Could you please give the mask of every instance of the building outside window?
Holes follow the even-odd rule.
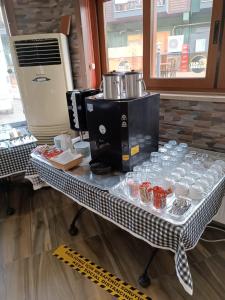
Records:
[[[174,0],[155,0],[150,2],[152,3],[152,12],[153,18],[152,22],[153,38],[151,42],[153,46],[152,56],[151,75],[152,78],[204,78],[206,74],[209,42],[213,1],[209,0],[184,0],[180,1]],[[142,0],[113,0],[104,3],[104,12],[107,55],[108,70],[127,71],[133,69],[143,71],[143,4]]]
[[[0,77],[0,125],[25,121],[25,117],[23,111],[22,103],[18,87],[14,69],[12,62],[9,45],[9,36],[7,28],[7,22],[5,17],[4,10],[2,5],[0,5],[0,64],[1,68]]]

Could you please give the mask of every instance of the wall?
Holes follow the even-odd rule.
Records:
[[[166,141],[169,139],[174,139],[186,142],[192,146],[216,151],[225,152],[225,103],[201,101],[173,100],[161,100],[160,111],[160,139]]]
[[[75,87],[86,87],[87,83],[86,80],[84,54],[82,34],[79,5],[79,0],[38,0],[11,0],[13,3],[13,10],[15,19],[16,33],[19,34],[25,34],[44,33],[59,32],[61,15],[72,15],[72,21],[71,32],[69,38],[69,43],[73,76],[74,84]]]

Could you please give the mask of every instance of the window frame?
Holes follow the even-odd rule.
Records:
[[[223,71],[225,68],[225,28],[223,31],[225,4],[223,0],[214,0],[213,5],[211,22],[209,42],[206,76],[203,78],[172,78],[168,79],[162,78],[153,78],[150,76],[151,72],[151,65],[154,64],[153,57],[153,50],[151,45],[155,44],[150,42],[153,40],[154,21],[152,25],[152,17],[153,11],[151,5],[151,0],[143,0],[143,74],[147,89],[155,90],[178,91],[203,91],[201,92],[208,91],[225,92],[225,78],[223,78]],[[104,3],[111,0],[96,0],[99,37],[99,54],[101,65],[101,73],[103,74],[108,72],[107,67],[107,54],[105,32],[104,9],[103,7]],[[216,20],[220,22],[217,43],[213,43],[215,24]]]
[[[220,59],[218,63],[219,64],[218,79],[218,83],[217,88],[222,91],[225,91],[225,76],[224,72],[225,68],[225,8],[224,6],[223,13],[221,28],[221,42],[220,55]],[[225,4],[224,5],[225,7]]]

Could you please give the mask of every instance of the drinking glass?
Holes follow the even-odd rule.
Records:
[[[180,182],[176,182],[175,185],[174,190],[175,194],[177,197],[182,196],[187,196],[189,192],[189,186],[186,182],[178,181]]]
[[[219,165],[222,167],[224,172],[225,172],[225,161],[221,160],[216,160],[214,163],[214,164]]]
[[[152,171],[157,174],[160,175],[161,175],[163,169],[162,168],[160,165],[154,164],[152,167]]]
[[[181,143],[180,142],[179,147],[183,149],[184,153],[187,153],[188,151],[188,145],[185,143]]]
[[[197,183],[195,184],[190,187],[188,196],[192,199],[195,200],[201,200],[204,196],[204,188],[201,184]]]
[[[183,168],[178,166],[174,171],[180,174],[182,178],[183,177],[186,175],[186,170]]]
[[[160,157],[161,155],[161,153],[159,152],[151,152],[151,157]]]
[[[176,181],[178,181],[182,178],[181,177],[180,173],[179,173],[174,170],[174,171],[171,172],[170,178],[171,178]]]
[[[139,165],[135,166],[134,165],[133,171],[136,172],[142,172],[142,167]]]
[[[205,175],[209,175],[213,177],[214,181],[214,185],[215,184],[217,183],[219,179],[218,172],[217,171],[212,169],[208,169],[205,174]]]
[[[173,146],[171,144],[167,143],[164,145],[164,148],[168,149],[166,150],[169,151],[173,149]]]
[[[217,164],[213,164],[210,168],[211,169],[213,169],[217,171],[220,178],[222,177],[224,172],[222,166]]]
[[[168,176],[164,178],[165,186],[165,187],[167,190],[171,190],[171,192],[174,192],[174,189],[176,181],[172,178]]]
[[[159,153],[163,153],[164,154],[168,152],[168,150],[166,148],[162,147],[160,147],[158,151]]]
[[[191,177],[195,180],[199,179],[202,175],[200,172],[193,170],[191,170],[190,173],[190,177]]]
[[[158,163],[156,164],[161,164],[161,157],[159,156],[154,156],[150,158],[150,160],[153,164]]]
[[[177,144],[176,140],[171,140],[167,143],[173,146],[174,147],[178,146],[177,145]]]
[[[186,162],[182,162],[180,165],[181,169],[182,167],[186,172],[187,173],[192,169],[192,165],[190,163]]]
[[[210,190],[209,182],[205,179],[203,178],[201,178],[197,180],[196,183],[196,184],[200,184],[204,189],[204,191],[209,192]]]
[[[182,179],[181,178],[181,182],[183,179],[188,185],[189,183],[189,186],[193,185],[195,182],[195,178],[194,180],[191,176],[187,175]]]
[[[162,209],[166,207],[166,200],[167,194],[165,190],[162,187],[156,186],[153,189],[153,207],[157,209]]]
[[[146,162],[143,162],[142,166],[145,167],[151,167],[152,165],[153,164],[149,161],[144,161]]]
[[[208,180],[207,181],[208,183],[211,188],[214,186],[215,182],[214,176],[212,174],[206,173],[207,174],[203,174],[202,179]]]
[[[192,164],[194,159],[192,155],[189,153],[184,156],[184,161],[190,164]]]
[[[129,172],[125,175],[126,191],[128,196],[132,199],[137,199],[139,197],[139,193],[140,177],[139,173],[135,172]]]

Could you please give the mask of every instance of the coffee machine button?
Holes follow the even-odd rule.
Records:
[[[104,125],[100,125],[99,128],[100,133],[104,135],[106,132],[106,127]]]

